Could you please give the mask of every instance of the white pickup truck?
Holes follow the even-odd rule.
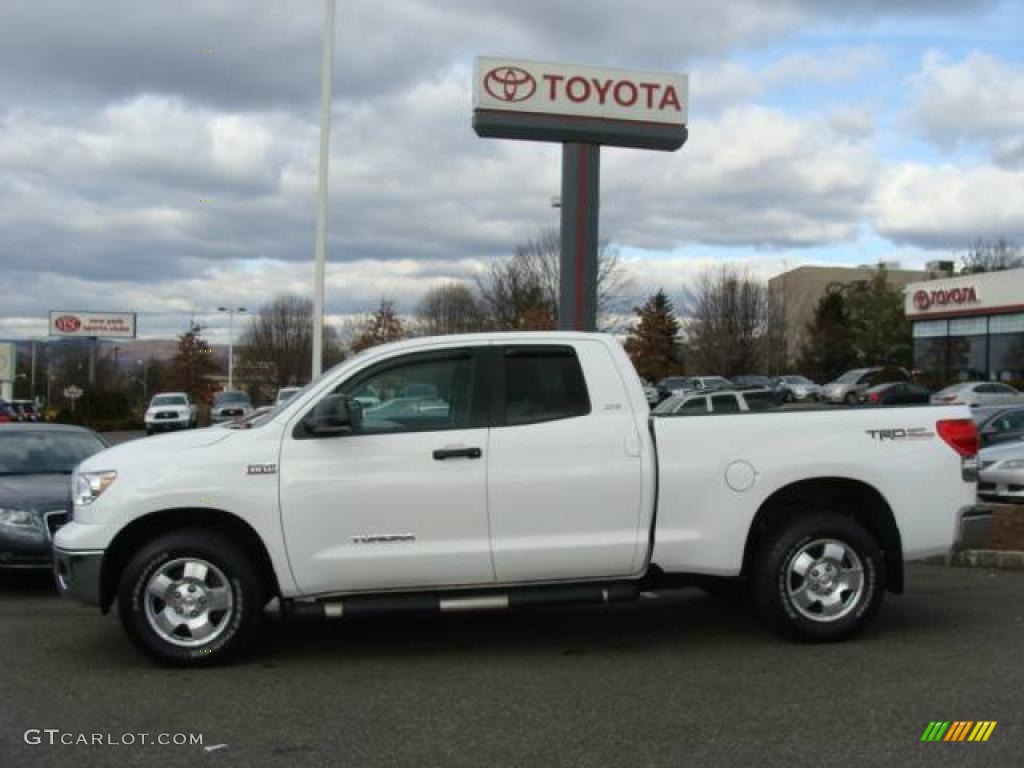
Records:
[[[114,604],[131,639],[160,662],[185,665],[210,663],[231,656],[256,634],[266,603],[276,597],[285,613],[337,617],[401,610],[449,611],[507,609],[538,604],[624,601],[674,585],[748,586],[763,617],[786,634],[807,640],[842,640],[864,626],[878,610],[884,591],[901,592],[904,560],[947,552],[958,542],[984,536],[989,513],[975,505],[977,436],[966,407],[928,406],[650,418],[642,386],[620,344],[605,335],[553,332],[424,338],[373,348],[335,367],[276,409],[248,422],[125,444],[86,459],[74,473],[74,517],[54,538],[54,567],[60,590],[105,612]],[[373,391],[376,403],[366,408],[356,398]]]
[[[196,427],[198,422],[198,406],[191,401],[188,394],[184,392],[168,392],[158,394],[153,397],[144,415],[144,421],[147,434],[151,435],[157,432],[182,429],[192,429]]]

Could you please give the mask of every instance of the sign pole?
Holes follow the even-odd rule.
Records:
[[[312,353],[312,378],[318,377],[322,373],[323,322],[325,289],[326,235],[328,188],[328,169],[333,53],[335,32],[335,0],[325,0],[325,14],[323,38],[321,81],[320,132],[315,259]]]
[[[599,213],[600,167],[600,144],[567,142],[563,144],[562,159],[560,294],[559,299],[559,330],[595,331],[597,326],[598,227]]]
[[[89,342],[88,380],[91,389],[95,389],[95,356],[97,337],[90,337]]]

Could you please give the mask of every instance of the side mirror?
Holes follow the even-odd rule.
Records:
[[[333,436],[358,432],[362,424],[362,409],[360,403],[342,394],[333,394],[322,399],[304,419],[303,423],[308,433],[317,436]]]

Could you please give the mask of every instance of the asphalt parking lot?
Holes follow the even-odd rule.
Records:
[[[0,576],[0,642],[5,662],[0,671],[0,754],[4,765],[488,766],[887,765],[1024,765],[1023,685],[1024,573],[913,565],[908,571],[908,594],[888,600],[878,620],[861,639],[840,645],[814,646],[785,643],[761,628],[745,601],[714,599],[694,590],[613,608],[562,608],[511,615],[485,614],[336,623],[272,622],[251,657],[231,667],[194,671],[159,669],[133,650],[114,619],[57,598],[47,578]],[[71,734],[201,733],[203,745],[26,745],[25,730],[48,728]],[[988,743],[921,743],[919,739],[930,720],[997,720]]]

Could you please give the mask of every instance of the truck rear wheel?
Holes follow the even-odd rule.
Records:
[[[786,636],[807,641],[834,641],[846,639],[862,629],[876,614],[882,601],[885,580],[884,559],[877,543],[867,530],[850,518],[834,513],[817,513],[799,519],[778,530],[766,540],[756,557],[752,582],[753,597],[762,615],[769,624]]]
[[[180,530],[163,535],[141,549],[123,571],[119,584],[118,607],[122,625],[138,647],[159,662],[176,666],[196,666],[220,663],[238,655],[255,631],[266,599],[262,583],[249,558],[231,541],[218,534],[200,530]]]

